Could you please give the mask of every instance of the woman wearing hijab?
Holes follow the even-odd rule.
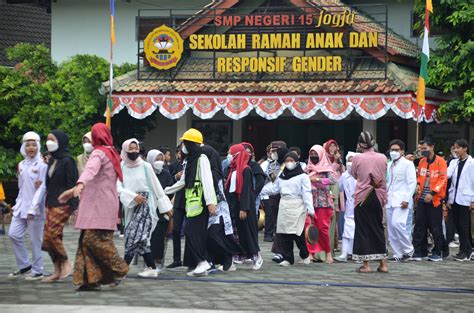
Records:
[[[202,152],[207,156],[210,162],[213,180],[217,198],[216,214],[209,217],[208,226],[208,236],[207,247],[210,261],[214,264],[222,264],[218,269],[222,271],[235,271],[236,269],[233,263],[233,255],[241,254],[243,249],[235,242],[233,235],[233,227],[228,204],[224,192],[224,177],[222,173],[222,165],[219,154],[215,149],[207,145],[201,147]]]
[[[165,190],[167,194],[173,194],[185,188],[185,206],[187,221],[186,219],[185,236],[186,236],[184,258],[184,265],[189,267],[188,276],[201,276],[206,275],[211,266],[208,261],[208,255],[206,247],[207,243],[207,228],[209,215],[215,215],[217,202],[210,162],[208,158],[202,151],[203,137],[201,132],[192,128],[185,132],[180,139],[182,142],[182,152],[187,155],[186,162],[184,166],[184,174],[178,182]]]
[[[45,201],[47,165],[41,160],[40,141],[40,136],[34,132],[28,132],[23,136],[22,145],[20,151],[24,159],[18,166],[18,179],[19,193],[16,200],[16,204],[12,209],[12,219],[9,231],[9,236],[11,240],[13,249],[16,259],[18,270],[8,275],[14,278],[23,276],[31,272],[30,276],[26,276],[26,280],[37,280],[43,278],[43,263],[41,247],[45,220]],[[27,231],[28,231],[31,243],[32,255],[32,262],[30,262],[24,240]]]
[[[122,181],[123,177],[120,162],[120,157],[113,146],[113,140],[109,129],[104,123],[97,123],[92,128],[91,138],[94,149],[75,187],[63,193],[59,200],[63,202],[73,197],[81,196],[75,227],[81,230],[74,266],[73,282],[79,291],[96,290],[102,285],[109,284],[116,287],[128,271],[128,265],[119,255],[114,243],[113,237],[116,227],[119,205],[116,185],[118,180]]]
[[[159,219],[156,227],[152,234],[151,239],[151,251],[153,260],[155,261],[159,270],[161,270],[163,266],[165,245],[166,239],[166,232],[168,228],[169,222],[168,215],[157,212]],[[174,181],[169,171],[165,165],[165,156],[160,150],[153,149],[148,152],[147,157],[147,162],[152,165],[153,168],[162,188],[164,189],[169,186],[173,185]]]
[[[250,156],[242,144],[232,145],[229,151],[232,158],[229,168],[229,174],[226,183],[226,192],[228,196],[230,206],[232,210],[232,215],[236,227],[239,242],[244,251],[246,259],[253,259],[253,270],[259,270],[263,264],[263,260],[260,254],[257,235],[258,231],[257,226],[257,220],[255,206],[255,197],[253,183],[253,174],[248,164]]]
[[[345,170],[344,166],[341,161],[341,155],[339,150],[339,146],[334,139],[329,139],[323,146],[328,156],[336,178],[336,184],[331,186],[331,191],[334,197],[334,214],[332,218],[330,227],[331,237],[331,249],[338,250],[339,236],[339,229],[343,229],[343,222],[341,226],[340,217],[341,213],[344,214],[345,208],[344,194],[339,188],[338,182]]]
[[[90,131],[83,136],[82,140],[83,150],[84,152],[78,156],[77,157],[77,164],[79,175],[81,175],[92,152],[94,148],[92,144],[92,135]]]
[[[44,237],[42,247],[43,251],[48,252],[54,264],[55,272],[41,281],[47,283],[63,279],[69,276],[72,268],[68,260],[68,257],[62,241],[64,227],[72,213],[77,207],[79,202],[77,198],[71,198],[65,203],[60,203],[57,198],[65,191],[74,187],[78,178],[78,170],[74,159],[69,153],[69,138],[65,133],[59,130],[55,130],[48,134],[46,145],[51,157],[48,166],[48,174],[46,180],[46,204],[47,208],[46,213],[46,222],[44,230]]]
[[[156,270],[156,266],[151,253],[151,236],[157,225],[159,218],[159,214],[164,214],[168,215],[168,220],[172,213],[172,205],[169,199],[164,193],[151,165],[143,160],[140,156],[140,148],[138,139],[133,138],[123,142],[121,154],[122,162],[123,181],[117,181],[118,193],[125,212],[125,260],[129,265],[136,254],[143,256],[146,264],[146,269],[137,275],[143,277],[157,277],[160,272]]]
[[[358,146],[364,152],[353,157],[351,174],[357,182],[355,192],[354,211],[355,229],[352,259],[358,261],[363,261],[363,265],[356,271],[360,273],[370,273],[369,261],[380,260],[380,265],[376,271],[388,274],[388,269],[386,259],[387,254],[383,222],[383,208],[387,201],[386,179],[385,178],[387,170],[387,158],[382,154],[374,151],[375,141],[371,133],[367,131],[363,131],[358,138]]]
[[[325,149],[319,145],[314,145],[309,152],[309,157],[307,169],[312,185],[313,200],[315,212],[314,223],[319,231],[319,237],[317,242],[313,245],[307,243],[308,251],[312,255],[313,260],[320,259],[329,264],[333,263],[332,252],[330,240],[330,225],[333,214],[333,210],[334,202],[330,187],[336,183],[336,178]],[[311,222],[309,215],[306,219],[305,227],[309,226]],[[323,252],[323,256],[315,254],[319,252]]]
[[[281,194],[279,206],[277,228],[276,233],[280,235],[281,251],[283,258],[279,265],[284,266],[294,265],[293,242],[295,242],[300,251],[301,263],[306,264],[310,263],[309,253],[306,244],[304,233],[304,227],[307,214],[311,220],[314,220],[313,198],[312,196],[310,179],[303,170],[299,162],[299,158],[297,154],[293,152],[288,152],[285,157],[285,168],[273,185],[266,186],[261,193],[267,195]]]

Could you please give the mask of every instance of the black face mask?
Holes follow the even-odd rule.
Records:
[[[127,152],[127,156],[131,161],[135,161],[139,156],[139,152]]]
[[[310,156],[310,159],[313,164],[315,164],[319,163],[319,156]]]
[[[429,157],[430,155],[430,151],[428,150],[426,151],[421,151],[421,155],[424,157]]]

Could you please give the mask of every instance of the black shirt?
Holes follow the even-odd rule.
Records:
[[[75,186],[78,179],[78,170],[74,158],[69,156],[56,160],[55,170],[50,178],[47,174],[46,185],[47,190],[46,202],[47,207],[57,207],[64,206],[64,204],[59,203],[58,198],[63,192]],[[78,206],[79,202],[79,198],[71,198],[66,204],[75,210]],[[51,161],[48,167],[48,173],[51,166],[53,161]]]
[[[467,158],[463,160],[459,160],[458,165],[457,174],[457,178],[455,188],[454,202],[455,202],[458,190],[458,187],[462,171],[467,159]]]

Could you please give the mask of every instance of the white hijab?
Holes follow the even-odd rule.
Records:
[[[161,171],[159,172],[155,169],[154,164],[155,161],[158,156],[161,155],[163,156],[163,162],[164,160],[164,154],[160,151],[155,149],[151,149],[153,150],[148,151],[147,158],[147,162],[150,163],[155,171],[155,173],[156,171],[159,175]]]
[[[25,133],[22,140],[22,144],[20,150],[20,152],[25,159],[26,164],[31,164],[36,162],[40,160],[41,158],[41,151],[40,136],[36,133],[31,131],[26,133]],[[37,144],[38,149],[36,155],[32,158],[29,157],[26,152],[26,142],[32,140],[34,140]]]

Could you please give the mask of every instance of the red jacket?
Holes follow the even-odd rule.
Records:
[[[434,207],[438,207],[441,203],[446,194],[447,183],[448,179],[447,174],[447,164],[445,160],[439,156],[435,156],[434,161],[428,165],[428,161],[426,157],[421,159],[418,166],[417,171],[417,183],[420,189],[420,192],[417,196],[417,202],[420,198],[425,185],[427,169],[429,165],[430,179],[430,191],[434,193],[432,202]]]

